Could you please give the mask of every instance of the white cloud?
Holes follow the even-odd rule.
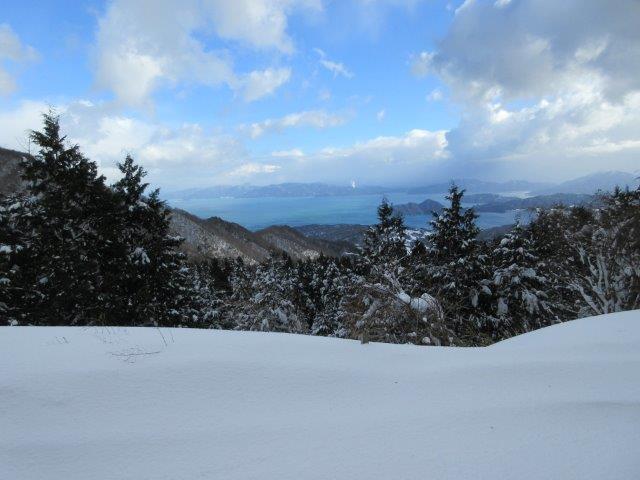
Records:
[[[501,95],[507,99],[554,94],[563,89],[570,89],[576,80],[587,75],[602,77],[604,92],[611,97],[619,97],[631,89],[640,88],[640,10],[638,3],[633,0],[621,0],[613,3],[596,0],[569,0],[562,2],[551,0],[524,0],[510,3],[508,8],[497,8],[485,2],[467,1],[454,20],[452,25],[434,52],[423,52],[414,58],[413,71],[420,74],[437,74],[456,87],[457,94],[466,98],[483,100],[490,96]]]
[[[6,109],[0,110],[0,146],[21,151],[26,151],[29,147],[29,141],[28,139],[30,130],[40,127],[42,120],[42,113],[47,112],[50,106],[42,102],[28,101],[23,101],[17,105],[14,109]]]
[[[324,129],[343,125],[347,120],[347,115],[328,113],[322,110],[314,110],[310,111],[306,111],[289,114],[283,117],[274,119],[267,119],[261,122],[257,122],[242,128],[247,131],[252,138],[257,138],[266,133],[277,132],[281,132],[288,128],[309,127],[320,129]]]
[[[242,93],[243,97],[246,101],[250,102],[269,95],[273,94],[275,90],[288,81],[291,75],[291,70],[288,68],[270,69],[262,71],[254,71],[245,76],[241,83],[242,85]]]
[[[376,117],[379,122],[384,120],[384,119],[386,115],[386,112],[383,108],[382,110],[378,111],[376,115]]]
[[[277,158],[285,157],[294,158],[304,157],[305,156],[304,152],[300,149],[294,148],[295,149],[287,150],[275,151],[271,153],[271,156]]]
[[[414,129],[401,136],[381,136],[358,143],[346,148],[326,148],[321,151],[322,155],[333,157],[352,157],[363,156],[386,163],[405,163],[422,162],[424,158],[435,159],[446,158],[448,154],[446,153],[447,142],[445,136],[446,131],[438,131],[434,132],[426,130]]]
[[[430,73],[431,65],[435,54],[431,52],[422,52],[412,57],[411,68],[413,74],[420,77],[425,76]]]
[[[293,43],[286,31],[288,15],[298,8],[317,10],[322,8],[318,0],[283,0],[276,2],[265,0],[240,0],[233,2],[218,0],[114,0],[99,21],[96,52],[97,82],[100,87],[113,91],[117,99],[126,105],[141,106],[149,103],[151,94],[162,86],[175,86],[183,84],[203,85],[213,87],[223,85],[240,92],[248,102],[272,93],[290,77],[290,70],[286,68],[269,68],[240,75],[234,71],[233,60],[227,50],[211,48],[204,40],[226,40],[235,41],[256,49],[269,49],[284,53],[293,52]]]
[[[412,183],[415,178],[428,178],[433,171],[445,168],[448,161],[446,131],[432,131],[415,129],[399,136],[382,136],[370,139],[345,147],[328,147],[314,153],[309,153],[287,165],[283,165],[283,170],[292,178],[302,181],[323,181],[337,183],[344,183],[356,178],[358,183],[387,185]]]
[[[328,59],[326,53],[322,50],[318,48],[314,48],[315,52],[320,56],[319,62],[321,66],[333,74],[334,78],[338,76],[342,76],[349,79],[354,77],[354,74],[342,63],[333,61]]]
[[[8,95],[14,92],[17,87],[15,79],[6,69],[6,63],[10,61],[16,63],[21,63],[34,61],[39,57],[36,51],[33,47],[23,44],[17,35],[9,25],[5,23],[0,25],[0,95]]]
[[[247,163],[240,166],[225,175],[232,177],[246,177],[253,176],[257,174],[269,174],[274,173],[281,168],[279,165],[269,164],[251,163]]]
[[[236,0],[232,2],[225,0],[208,0],[203,2],[203,11],[210,16],[217,34],[222,38],[240,41],[256,48],[274,48],[286,53],[291,53],[294,48],[293,43],[287,32],[287,17],[296,7],[318,12],[322,10],[322,4],[320,0],[281,0],[277,1],[267,0]]]
[[[149,172],[149,181],[156,185],[173,187],[204,186],[218,183],[218,178],[250,161],[250,156],[242,144],[236,138],[196,124],[185,124],[175,127],[122,115],[111,104],[96,104],[86,101],[77,101],[56,108],[60,115],[62,129],[71,142],[79,144],[82,151],[99,166],[100,172],[106,175],[109,181],[113,181],[118,175],[115,165],[129,153]],[[0,112],[0,145],[24,151],[28,148],[27,133],[29,129],[39,129],[42,124],[41,114],[48,111],[48,105],[40,102],[23,102],[12,110]]]
[[[0,59],[6,59],[18,62],[29,61],[37,60],[38,56],[36,51],[33,47],[23,44],[17,35],[8,24],[0,24]]]
[[[448,149],[452,157],[452,166],[467,174],[501,175],[541,177],[573,177],[605,168],[633,170],[640,152],[638,145],[640,126],[640,28],[640,5],[631,0],[617,2],[532,0],[484,2],[468,0],[459,8],[448,31],[433,51],[426,51],[414,56],[411,67],[416,76],[435,75],[447,84],[453,100],[463,106],[460,125],[447,134]],[[434,90],[427,98],[436,100]]]

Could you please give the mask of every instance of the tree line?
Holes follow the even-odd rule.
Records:
[[[528,225],[517,224],[504,236],[490,241],[479,241],[475,210],[461,206],[464,193],[453,184],[447,197],[449,204],[429,222],[431,233],[425,240],[409,244],[403,219],[385,199],[378,208],[378,223],[369,229],[358,254],[338,258],[324,257],[295,262],[283,253],[255,266],[238,259],[211,259],[193,263],[179,249],[182,240],[170,231],[170,209],[144,181],[145,171],[128,155],[120,165],[121,179],[109,186],[97,167],[61,135],[57,116],[46,114],[43,130],[30,135],[39,153],[25,159],[23,178],[26,190],[0,197],[0,316],[13,325],[146,325],[288,332],[420,345],[483,345],[542,327],[583,316],[640,308],[640,188],[603,194],[599,208],[557,206],[537,211]]]

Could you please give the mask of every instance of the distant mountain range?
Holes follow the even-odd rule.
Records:
[[[520,193],[531,195],[545,195],[557,193],[592,194],[599,190],[610,191],[616,186],[625,187],[636,187],[639,182],[636,175],[626,172],[609,171],[592,174],[558,184],[546,182],[532,182],[524,180],[514,180],[502,182],[486,181],[474,179],[454,179],[450,181],[412,188],[375,186],[344,186],[319,183],[285,183],[262,186],[245,185],[217,186],[202,188],[195,188],[170,192],[166,195],[170,198],[186,200],[228,197],[239,198],[284,197],[319,197],[365,195],[373,194],[382,195],[386,193],[431,194],[442,194],[447,192],[453,183],[467,190],[467,201],[474,203],[486,203],[493,199],[471,200],[471,195],[482,195],[486,197],[499,194]]]
[[[593,194],[599,191],[610,191],[617,186],[623,188],[627,187],[632,188],[637,187],[640,182],[638,174],[632,174],[627,172],[615,171],[603,171],[581,177],[549,187],[533,190],[531,194],[538,195],[544,195],[556,193]]]

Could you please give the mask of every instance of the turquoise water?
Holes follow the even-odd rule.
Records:
[[[238,223],[251,230],[256,230],[272,225],[282,225],[297,226],[309,224],[372,224],[377,222],[376,209],[382,199],[382,195],[359,195],[355,196],[325,197],[294,197],[238,198],[180,199],[169,199],[168,203],[173,207],[180,208],[200,217],[218,216],[228,221]],[[513,223],[517,213],[512,211],[503,213],[482,213],[477,221],[481,229]],[[386,196],[394,204],[413,202],[419,203],[428,198],[447,204],[443,194],[430,195],[420,194],[391,193]],[[405,216],[405,222],[409,227],[424,228],[428,226],[429,216],[425,215]]]

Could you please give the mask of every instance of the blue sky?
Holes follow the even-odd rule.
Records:
[[[419,185],[456,177],[565,179],[600,170],[617,169],[634,171],[640,168],[640,34],[640,5],[636,2],[522,0],[460,1],[380,0],[157,0],[10,2],[0,12],[0,146],[24,149],[27,129],[39,127],[39,113],[54,105],[71,140],[77,142],[110,179],[115,177],[114,163],[130,152],[147,168],[152,183],[170,189],[226,183],[276,183],[284,181]]]

